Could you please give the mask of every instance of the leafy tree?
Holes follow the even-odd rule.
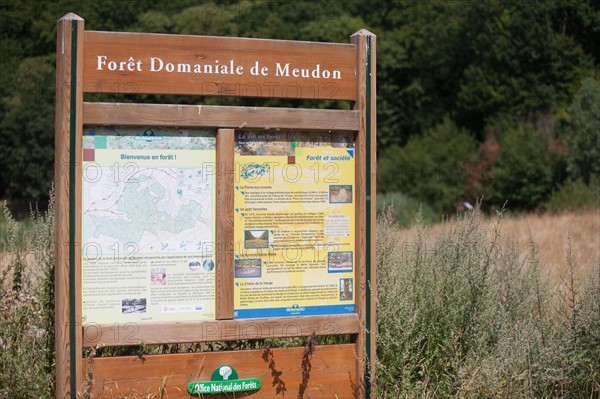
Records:
[[[367,28],[365,22],[359,17],[355,17],[344,14],[340,16],[328,19],[328,23],[324,25],[318,20],[311,21],[302,26],[300,30],[300,36],[303,40],[329,42],[348,43],[351,35],[360,29]]]
[[[545,209],[550,212],[557,213],[567,211],[577,211],[582,209],[598,207],[599,201],[598,194],[594,194],[593,191],[580,179],[574,180],[568,179],[554,191],[545,205]]]
[[[432,2],[395,2],[394,7],[382,5],[384,26],[389,27],[380,31],[374,30],[378,35],[378,139],[379,149],[394,144],[404,145],[412,135],[419,134],[441,122],[444,115],[452,115],[455,108],[460,74],[470,60],[464,54],[465,47],[461,40],[462,22],[464,18],[460,13],[461,3],[452,2],[430,1]],[[366,18],[367,23],[378,25]]]
[[[384,168],[394,168],[393,153],[411,141],[449,123],[468,136],[482,140],[487,125],[508,115],[518,120],[536,121],[536,115],[556,115],[558,110],[570,107],[569,172],[591,182],[594,171],[588,178],[578,157],[580,144],[577,132],[596,115],[579,112],[573,97],[583,77],[597,74],[600,60],[600,2],[588,0],[543,0],[536,2],[522,2],[517,0],[472,2],[437,0],[422,1],[382,0],[360,1],[300,0],[295,2],[242,0],[172,0],[166,3],[147,0],[114,0],[77,2],[72,0],[0,1],[0,147],[0,198],[35,200],[43,199],[52,174],[54,85],[52,57],[56,50],[56,20],[71,11],[81,15],[88,30],[134,31],[183,34],[219,35],[282,39],[348,42],[348,36],[360,28],[367,28],[377,35],[378,148]],[[211,97],[131,96],[118,101],[132,101],[284,106],[305,106],[326,108],[349,107],[343,102]],[[445,195],[443,190],[432,189],[427,195],[421,186],[420,198],[429,198],[440,206],[448,200],[432,195]],[[385,191],[399,185],[379,185]],[[562,177],[553,182],[555,187],[563,181]]]
[[[552,12],[552,22],[553,30],[564,36],[568,36],[582,48],[586,55],[591,57],[595,65],[600,64],[600,47],[596,45],[600,40],[600,3],[592,0],[584,1],[560,0],[554,0]]]
[[[548,149],[548,141],[530,124],[520,124],[515,127],[509,127],[504,133],[500,140],[500,151],[497,159],[491,171],[491,179],[484,189],[485,196],[496,208],[501,208],[504,203],[508,201],[508,208],[516,210],[533,210],[544,202],[549,196],[552,190],[553,157]]]
[[[234,19],[235,13],[226,12],[223,7],[211,2],[188,8],[177,14],[174,18],[174,32],[181,34],[196,35],[227,36],[238,36],[238,29]]]
[[[404,147],[394,145],[384,152],[381,156],[378,168],[378,187],[385,187],[385,191],[390,192],[397,191],[418,199],[430,205],[438,212],[446,212],[453,211],[453,206],[456,202],[465,200],[465,186],[468,176],[468,170],[465,166],[476,157],[477,144],[473,137],[466,131],[457,127],[453,122],[446,118],[442,123],[427,131],[424,135],[411,137]]]
[[[587,184],[593,187],[596,191],[600,190],[600,82],[589,78],[584,80],[581,87],[569,109],[570,115],[570,121],[568,127],[568,148],[567,159],[569,172],[574,179],[581,178]]]
[[[9,198],[26,208],[30,201],[45,201],[48,197],[48,191],[53,179],[55,76],[56,28],[57,20],[70,11],[78,14],[86,20],[86,29],[123,30],[144,10],[152,9],[153,2],[146,0],[135,1],[131,0],[94,2],[75,2],[68,0],[42,0],[35,2],[0,2],[0,13],[2,20],[0,27],[0,84],[0,198]]]
[[[2,168],[2,174],[6,179],[3,186],[6,195],[13,199],[27,202],[46,198],[53,180],[54,120],[54,92],[55,82],[54,55],[25,58],[17,68],[14,78],[15,84],[19,89],[14,91],[6,100],[6,112],[0,124],[0,160]]]
[[[141,14],[136,22],[132,27],[132,30],[141,32],[162,33],[173,33],[174,19],[170,15],[157,11],[153,10]]]
[[[464,41],[470,49],[467,53],[472,59],[463,72],[458,95],[458,120],[476,131],[481,129],[485,122],[499,115],[527,116],[532,113],[543,112],[558,104],[568,101],[575,85],[580,81],[582,74],[592,66],[579,44],[569,36],[556,29],[555,21],[558,2],[551,0],[540,2],[524,2],[511,0],[502,3],[480,2],[471,3],[464,34]]]

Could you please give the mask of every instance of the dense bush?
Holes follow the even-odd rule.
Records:
[[[465,186],[468,176],[468,171],[465,165],[476,156],[477,146],[474,138],[465,131],[460,129],[447,118],[443,122],[421,136],[412,137],[404,147],[394,146],[384,151],[379,159],[378,170],[378,187],[387,192],[399,191],[430,205],[437,213],[454,211],[453,205],[458,201],[463,202],[465,198]]]
[[[553,173],[553,165],[556,161],[549,150],[548,140],[531,124],[520,124],[506,128],[500,140],[500,148],[498,156],[490,173],[490,180],[484,189],[485,197],[494,206],[498,208],[507,202],[510,209],[519,210],[533,210],[542,204],[550,195],[553,185],[552,177]]]
[[[570,119],[568,126],[568,153],[567,157],[569,172],[574,179],[581,178],[587,184],[591,186],[598,196],[600,191],[600,82],[592,79],[585,79],[580,89],[569,109]]]
[[[600,203],[600,198],[598,197],[598,193],[594,193],[583,181],[582,179],[574,180],[568,179],[554,191],[545,206],[547,210],[554,213],[558,213],[562,211],[574,211],[582,209],[597,207]]]
[[[0,229],[4,235],[0,243],[0,291],[2,299],[0,306],[0,398],[51,398],[54,394],[54,372],[55,368],[54,347],[54,219],[52,194],[49,210],[43,214],[34,209],[31,213],[28,223],[16,222],[6,207],[2,207],[3,220]]]
[[[429,205],[407,196],[399,192],[392,192],[388,193],[382,193],[377,195],[377,214],[380,215],[384,212],[389,212],[398,225],[404,227],[409,227],[416,223],[416,215],[420,212],[424,224],[428,225],[438,221],[435,213]]]

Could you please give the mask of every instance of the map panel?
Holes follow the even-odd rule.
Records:
[[[214,319],[215,260],[214,241],[215,209],[215,154],[216,136],[214,131],[165,128],[146,129],[142,128],[92,127],[84,129],[83,151],[82,258],[83,323],[148,322]]]

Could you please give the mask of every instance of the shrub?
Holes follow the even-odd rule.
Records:
[[[554,160],[548,149],[548,144],[539,131],[529,124],[521,124],[515,127],[508,128],[500,138],[500,151],[492,171],[491,179],[484,189],[485,197],[497,208],[508,202],[508,207],[512,210],[533,210],[546,201],[551,192],[553,167]]]
[[[580,179],[575,180],[567,179],[557,190],[553,192],[550,198],[546,204],[546,209],[551,212],[556,213],[563,211],[574,211],[587,208],[598,207],[600,204],[600,200],[596,194]]]
[[[380,215],[385,212],[391,212],[394,220],[399,226],[406,227],[412,226],[416,221],[415,215],[417,215],[420,210],[423,220],[423,222],[428,225],[434,223],[436,219],[435,213],[429,205],[407,196],[399,192],[392,192],[388,193],[381,193],[377,195],[377,213]]]
[[[378,186],[381,191],[388,192],[398,191],[428,204],[437,212],[447,212],[453,210],[453,206],[456,202],[465,200],[465,186],[468,173],[462,166],[471,161],[476,153],[476,141],[470,134],[454,125],[449,119],[445,119],[443,123],[428,131],[422,136],[412,136],[404,147],[393,146],[383,152],[378,165]]]
[[[383,398],[471,398],[596,397],[600,392],[600,378],[598,334],[600,274],[589,291],[591,298],[575,295],[576,289],[567,290],[574,299],[562,307],[564,317],[558,317],[554,309],[556,299],[539,273],[537,247],[532,240],[522,253],[518,244],[502,235],[502,214],[494,221],[485,221],[478,208],[454,223],[446,223],[435,237],[422,224],[413,237],[405,237],[395,224],[391,213],[385,213],[378,219],[377,238],[378,289],[377,294],[378,317],[377,324],[377,396]]]
[[[597,192],[600,188],[600,165],[598,161],[600,154],[600,82],[590,78],[583,81],[580,90],[569,108],[570,118],[568,126],[568,151],[567,155],[568,169],[572,177],[581,178]]]
[[[0,291],[2,295],[0,306],[0,397],[15,398],[50,398],[54,396],[54,295],[53,286],[54,254],[54,224],[53,199],[52,194],[48,211],[43,214],[36,210],[31,211],[29,221],[25,223],[15,221],[7,207],[3,208],[3,227],[6,233],[4,246],[0,254]]]

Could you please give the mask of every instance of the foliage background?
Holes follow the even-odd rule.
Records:
[[[576,279],[570,241],[567,247],[567,275],[563,291],[553,292],[536,270],[543,268],[536,251],[518,254],[518,245],[498,233],[501,222],[487,222],[478,208],[455,224],[445,224],[442,233],[429,236],[423,222],[433,222],[483,195],[485,210],[501,209],[508,199],[508,210],[560,210],[598,206],[600,183],[600,3],[595,0],[456,0],[326,0],[289,2],[282,0],[172,1],[130,0],[0,0],[0,199],[8,199],[10,207],[22,215],[29,210],[29,201],[49,202],[48,212],[32,212],[28,222],[17,223],[8,209],[0,211],[0,251],[2,300],[0,310],[0,397],[53,397],[53,217],[50,185],[53,179],[56,21],[69,11],[84,17],[87,29],[347,42],[353,32],[365,27],[377,35],[378,151],[378,206],[396,205],[380,218],[378,226],[378,267],[382,276],[378,294],[379,397],[596,397],[600,389],[600,270],[595,258],[591,274]],[[230,103],[248,105],[340,107],[339,103],[310,104],[279,100],[119,96],[119,101],[202,103]],[[420,208],[420,219],[407,254],[395,221],[409,225]],[[539,231],[556,230],[552,222]],[[597,210],[587,218],[597,220]]]
[[[486,195],[488,207],[499,208],[508,198],[510,210],[543,209],[550,196],[568,180],[581,180],[597,201],[600,105],[600,3],[593,0],[488,1],[398,0],[346,0],[296,1],[262,0],[222,1],[176,0],[165,2],[134,0],[75,1],[71,0],[0,0],[0,198],[9,199],[13,209],[28,209],[28,201],[47,201],[53,172],[56,21],[70,10],[83,17],[89,30],[139,31],[180,34],[220,35],[285,39],[348,42],[350,34],[361,28],[368,28],[378,36],[378,146],[380,191],[397,192],[430,207],[439,215],[454,211],[456,204]],[[170,101],[194,103],[235,102],[241,104],[300,105],[295,101],[246,99],[138,97],[121,97],[121,101]],[[337,107],[337,103],[321,102],[317,107]]]

